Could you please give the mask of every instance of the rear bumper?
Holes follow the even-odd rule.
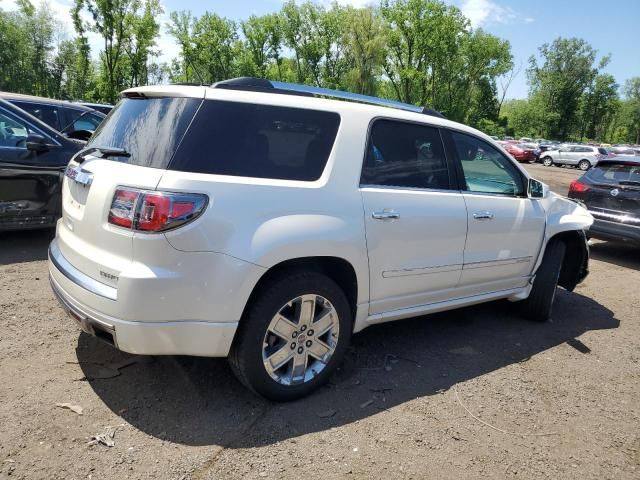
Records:
[[[602,220],[596,218],[589,230],[589,236],[595,238],[607,240],[630,241],[640,243],[640,227],[638,227],[621,223]]]
[[[88,278],[76,269],[63,257],[54,240],[49,249],[49,270],[51,287],[63,307],[76,322],[84,332],[104,340],[120,350],[133,354],[156,355],[184,355],[214,357],[224,357],[228,355],[239,321],[222,322],[197,320],[135,321],[120,318],[95,308],[111,301],[114,305],[121,300],[112,299],[113,289],[94,280],[90,283]],[[101,285],[107,289],[98,290]]]

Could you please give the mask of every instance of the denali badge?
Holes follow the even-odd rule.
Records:
[[[82,185],[87,187],[91,185],[93,178],[93,174],[89,172],[82,170],[79,166],[75,167],[68,166],[65,171],[65,175],[69,178]]]
[[[100,270],[100,276],[106,279],[116,282],[119,280],[119,277],[117,276],[104,271]]]
[[[617,188],[613,188],[615,189],[611,190],[610,194],[615,197],[619,194],[619,190]]]

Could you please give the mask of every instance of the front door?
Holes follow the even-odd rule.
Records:
[[[445,156],[439,130],[426,125],[379,119],[371,127],[361,182],[361,192],[363,200],[370,271],[370,315],[440,301],[448,298],[460,279],[467,226],[467,215],[463,197],[454,187],[454,176]]]
[[[545,227],[545,212],[538,200],[528,198],[526,194],[526,178],[510,159],[488,143],[474,136],[451,131],[452,149],[458,158],[464,191],[463,195],[468,213],[468,231],[464,254],[463,268],[459,285],[461,295],[475,295],[526,286],[542,244]]]

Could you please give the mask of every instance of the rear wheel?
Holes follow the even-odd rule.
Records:
[[[243,384],[261,396],[276,401],[288,401],[307,395],[326,381],[342,360],[350,339],[352,323],[350,306],[344,293],[333,280],[322,274],[314,272],[290,272],[289,275],[281,275],[263,289],[249,307],[242,321],[229,357],[229,361],[233,371]]]
[[[520,307],[522,312],[525,317],[533,321],[544,322],[551,318],[552,308],[556,293],[558,280],[560,273],[566,249],[565,243],[559,240],[552,240],[547,245],[542,262],[536,274],[532,289],[528,298],[520,303]]]
[[[588,170],[591,166],[590,162],[588,160],[584,159],[578,163],[578,168],[583,171],[584,171]]]
[[[544,156],[546,157],[543,157],[542,162],[544,166],[548,167],[553,165],[553,161],[551,157],[547,156]]]

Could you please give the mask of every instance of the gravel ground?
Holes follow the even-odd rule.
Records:
[[[224,360],[175,357],[135,357],[118,352],[79,331],[54,300],[48,284],[46,262],[47,232],[0,234],[0,406],[0,478],[49,479],[125,479],[314,478],[473,478],[640,479],[640,250],[609,243],[597,243],[592,249],[591,276],[573,293],[559,292],[552,323],[536,324],[521,320],[506,301],[373,327],[355,336],[346,361],[329,385],[307,399],[287,404],[272,404],[252,396],[236,382]],[[562,193],[578,174],[574,169],[547,168],[527,165],[534,175]],[[90,443],[92,436],[112,432],[114,447]],[[82,415],[55,404],[66,403],[82,407]]]

